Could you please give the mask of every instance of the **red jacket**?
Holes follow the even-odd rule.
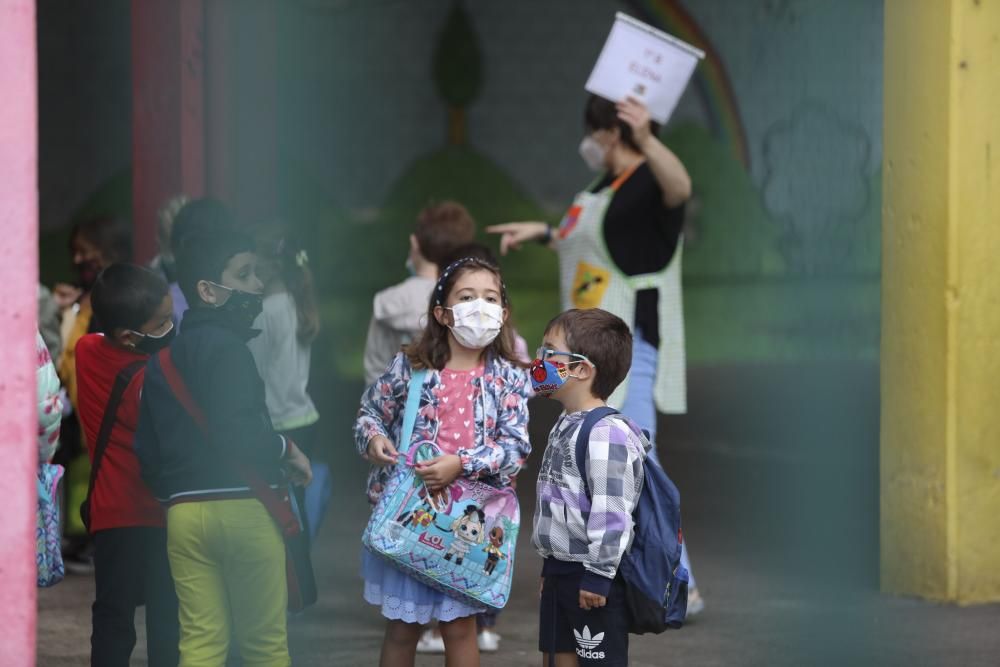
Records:
[[[140,393],[144,379],[145,368],[141,368],[134,376],[122,397],[106,450],[103,457],[91,501],[91,531],[137,526],[160,527],[165,525],[164,511],[141,478],[139,464],[133,449],[133,441],[139,413]],[[89,334],[80,339],[76,347],[76,373],[78,385],[78,415],[84,431],[90,457],[93,462],[96,442],[109,396],[118,372],[135,361],[146,359],[146,355],[121,348],[98,334]]]

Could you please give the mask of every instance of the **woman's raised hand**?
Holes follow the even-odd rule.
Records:
[[[500,245],[500,252],[502,256],[507,254],[510,249],[518,250],[523,242],[544,239],[549,233],[549,224],[542,222],[510,222],[487,227],[487,233],[501,234]]]
[[[615,105],[619,118],[630,126],[636,144],[641,147],[652,136],[650,123],[651,117],[645,105],[635,98],[629,97]]]

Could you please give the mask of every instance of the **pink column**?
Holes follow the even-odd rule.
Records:
[[[3,507],[0,531],[0,662],[7,667],[27,667],[34,665],[35,651],[36,596],[34,548],[37,452],[36,438],[35,349],[38,280],[37,251],[37,176],[36,37],[34,0],[0,0],[0,87],[4,100],[0,107],[0,285],[5,286],[0,305],[0,446],[3,462],[0,466],[0,487],[3,491]]]

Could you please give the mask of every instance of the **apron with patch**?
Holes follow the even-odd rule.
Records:
[[[682,414],[686,412],[686,364],[681,280],[683,237],[679,239],[675,253],[666,267],[655,273],[627,276],[615,264],[606,245],[603,232],[605,215],[615,193],[633,172],[634,168],[620,175],[613,183],[597,192],[580,192],[560,224],[555,240],[560,267],[560,289],[562,308],[600,308],[618,316],[634,329],[636,295],[640,290],[658,289],[658,316],[660,339],[654,396],[657,408],[665,414]],[[614,407],[620,407],[626,398],[629,381],[627,376],[607,402]]]

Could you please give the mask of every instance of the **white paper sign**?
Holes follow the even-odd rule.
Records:
[[[616,102],[630,96],[638,99],[646,105],[652,118],[663,125],[672,114],[698,62],[706,54],[692,46],[633,18],[619,12],[608,38],[585,87],[587,91]]]

